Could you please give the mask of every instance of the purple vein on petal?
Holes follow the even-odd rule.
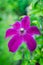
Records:
[[[12,25],[16,30],[20,28],[20,26],[21,26],[19,21],[15,21],[17,22]]]
[[[15,35],[9,42],[8,45],[9,51],[14,52],[16,52],[21,44],[22,40],[20,36],[19,35]]]
[[[39,30],[36,26],[32,26],[28,28],[27,33],[33,35],[35,34],[40,35],[41,34]]]
[[[34,40],[32,36],[27,34],[27,35],[24,36],[24,40],[26,41],[27,47],[31,52],[35,50],[37,45],[35,40]]]
[[[10,36],[17,34],[17,31],[14,29],[11,28],[6,31],[6,35],[5,38],[9,37]]]
[[[21,23],[22,23],[22,27],[26,29],[30,26],[30,20],[29,16],[24,16],[24,18],[22,18]]]

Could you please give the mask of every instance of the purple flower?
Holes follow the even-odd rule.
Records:
[[[24,16],[26,17],[22,18],[21,22],[18,22],[18,21],[12,25],[11,24],[12,28],[8,29],[6,32],[6,37],[5,35],[6,38],[10,36],[12,36],[12,38],[9,42],[8,45],[9,51],[14,52],[16,52],[22,43],[23,42],[25,42],[27,46],[27,47],[31,52],[34,51],[37,45],[35,39],[33,37],[34,34],[36,34],[40,35],[40,33],[39,29],[35,26],[30,26],[30,18],[28,16]]]

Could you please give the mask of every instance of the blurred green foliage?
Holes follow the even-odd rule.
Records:
[[[43,65],[43,0],[0,0],[0,65],[35,65],[36,62],[40,63],[40,65]],[[9,39],[5,39],[5,35],[6,31],[10,26],[10,24],[12,24],[17,20],[21,20],[21,16],[27,15],[30,16],[31,22],[31,26],[34,25],[38,27],[41,33],[41,35],[39,36],[35,36],[35,38],[37,42],[37,46],[36,50],[32,53],[32,58],[30,52],[27,48],[25,44],[22,45],[16,53],[12,53],[8,51],[8,43]]]

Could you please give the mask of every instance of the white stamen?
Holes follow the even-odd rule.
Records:
[[[19,31],[21,35],[24,35],[26,32],[27,31],[23,28],[19,28],[21,29]]]
[[[22,31],[24,31],[24,28],[19,29]]]

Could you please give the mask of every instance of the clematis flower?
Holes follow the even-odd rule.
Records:
[[[17,22],[11,25],[12,27],[13,28],[9,28],[6,32],[6,36],[5,37],[7,38],[11,36],[12,36],[12,38],[8,43],[8,45],[9,51],[14,52],[16,52],[21,45],[23,41],[24,42],[26,43],[28,49],[32,52],[35,50],[37,45],[35,39],[34,40],[33,35],[36,35],[34,34],[39,35],[40,35],[40,33],[39,29],[35,26],[30,26],[30,18],[28,16],[24,16],[24,18],[22,18],[22,20],[20,22],[16,21]]]

